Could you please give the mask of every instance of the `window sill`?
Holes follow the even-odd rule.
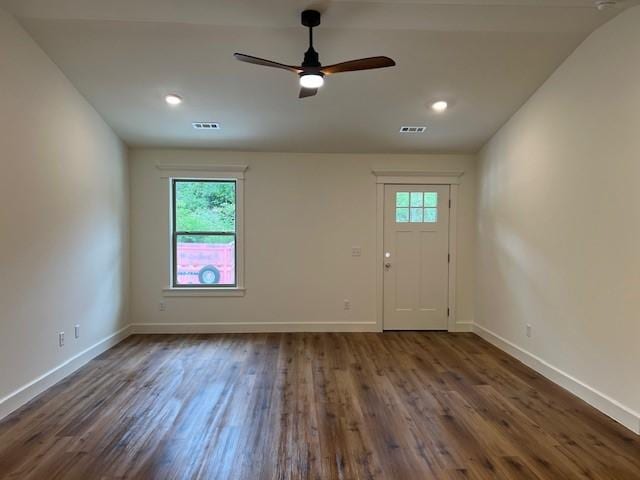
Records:
[[[233,287],[235,288],[165,288],[162,292],[163,297],[243,297],[245,294],[245,288]]]

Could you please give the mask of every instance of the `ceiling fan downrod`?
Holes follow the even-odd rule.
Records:
[[[319,26],[321,22],[321,13],[315,10],[304,10],[301,15],[301,24],[309,29],[309,47],[304,56],[304,60],[302,64],[303,67],[313,67],[317,68],[321,67],[319,60],[319,55],[313,45],[313,28]]]

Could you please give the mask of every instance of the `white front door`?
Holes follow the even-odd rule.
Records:
[[[386,185],[384,205],[384,248],[382,261],[384,265],[384,330],[446,330],[448,322],[448,274],[449,252],[449,211],[450,187],[446,185]]]

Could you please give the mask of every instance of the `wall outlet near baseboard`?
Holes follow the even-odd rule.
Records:
[[[65,333],[63,332],[59,332],[59,347],[64,347],[65,339]]]
[[[159,305],[159,311],[166,311],[166,303],[164,302],[160,302]]]
[[[346,299],[344,301],[344,310],[350,310],[351,308],[351,304],[350,300]]]
[[[75,325],[74,330],[75,337],[76,339],[80,338],[80,325]]]
[[[527,324],[526,327],[526,335],[527,337],[531,337],[532,335],[532,328],[531,324]]]

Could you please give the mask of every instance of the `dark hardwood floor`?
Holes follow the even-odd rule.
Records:
[[[191,336],[132,336],[60,383],[0,423],[0,479],[72,479],[85,480],[121,478],[152,479],[462,479],[640,479],[640,438],[473,334],[417,333],[389,333],[381,334],[270,334]]]

